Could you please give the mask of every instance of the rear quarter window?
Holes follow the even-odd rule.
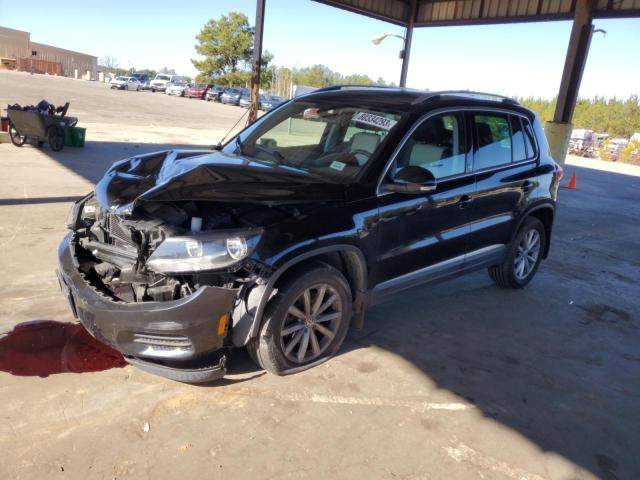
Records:
[[[533,128],[529,120],[525,119],[521,119],[523,126],[524,134],[524,138],[527,151],[527,158],[530,159],[534,158],[538,155],[536,144]]]

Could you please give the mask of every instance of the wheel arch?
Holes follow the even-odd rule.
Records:
[[[345,244],[337,244],[318,248],[305,252],[290,259],[278,268],[269,278],[266,285],[254,287],[257,295],[250,293],[245,301],[249,303],[244,310],[245,314],[233,327],[238,330],[234,334],[232,340],[235,346],[245,345],[248,341],[258,335],[263,314],[267,304],[277,290],[278,282],[291,275],[313,262],[321,261],[330,265],[339,270],[346,278],[352,290],[353,308],[353,320],[355,325],[360,328],[363,324],[364,310],[364,294],[367,288],[367,265],[365,257],[361,250],[353,245]]]
[[[518,232],[525,219],[529,217],[534,217],[540,220],[545,229],[545,242],[543,254],[543,259],[547,259],[550,248],[551,235],[553,224],[555,217],[555,205],[549,201],[545,201],[534,205],[527,209],[521,216],[512,234],[512,240]]]

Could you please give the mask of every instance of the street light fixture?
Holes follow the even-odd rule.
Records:
[[[376,36],[374,36],[371,40],[374,45],[379,45],[385,38],[390,37],[395,37],[400,39],[403,40],[403,44],[405,40],[404,36],[388,33],[384,33],[384,34]]]
[[[401,39],[403,42],[403,47],[399,54],[399,58],[403,61],[401,73],[400,83],[400,87],[405,87],[406,85],[407,68],[408,66],[406,51],[407,43],[407,38],[401,35],[389,33],[383,33],[385,34],[374,36],[371,41],[374,45],[378,45],[384,40],[388,37],[393,37]]]

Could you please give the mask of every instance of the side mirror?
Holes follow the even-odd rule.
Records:
[[[392,192],[412,194],[422,194],[436,190],[437,185],[437,181],[430,171],[417,166],[407,166],[397,172],[391,183],[385,184],[385,189]]]

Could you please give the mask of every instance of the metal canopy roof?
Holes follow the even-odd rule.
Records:
[[[416,0],[415,27],[469,25],[560,20],[569,20],[573,18],[576,10],[576,0]],[[411,0],[313,0],[318,2],[402,26],[408,26],[411,13]],[[594,2],[593,18],[640,17],[640,0],[598,0]]]

